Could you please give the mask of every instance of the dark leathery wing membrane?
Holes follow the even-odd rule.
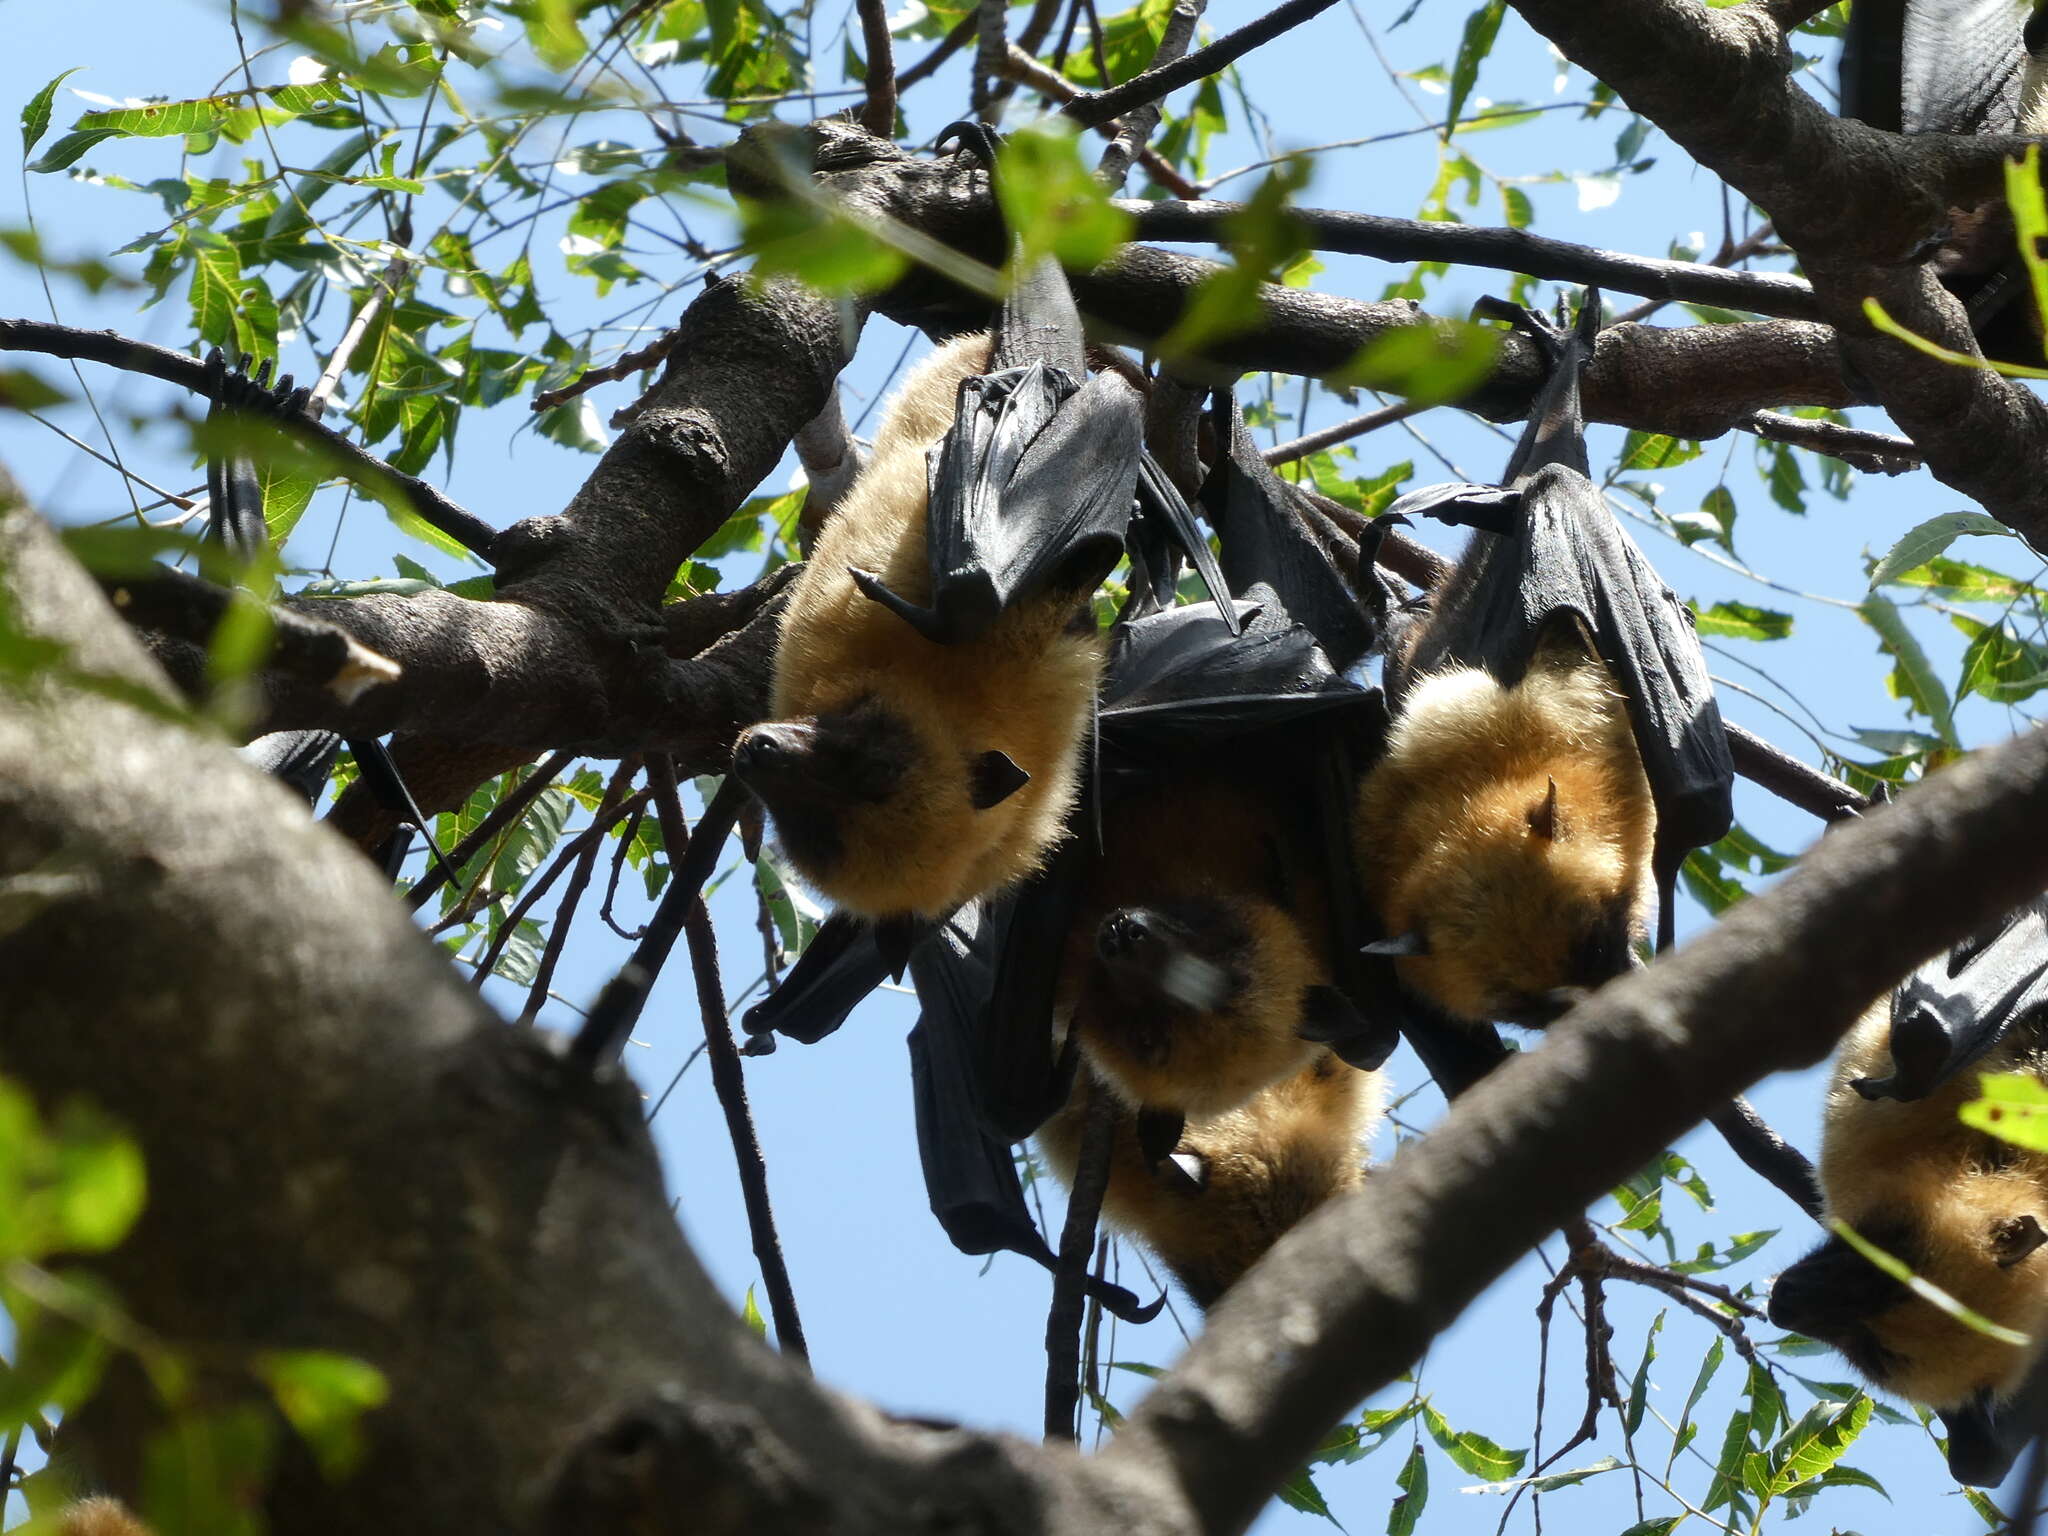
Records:
[[[1624,694],[1635,740],[1657,805],[1656,864],[1666,913],[1678,864],[1688,850],[1717,841],[1731,828],[1733,767],[1720,714],[1690,614],[1621,527],[1587,473],[1577,375],[1591,352],[1599,311],[1597,292],[1588,291],[1578,326],[1567,335],[1524,310],[1513,317],[1551,358],[1551,372],[1501,488],[1448,485],[1427,488],[1397,500],[1388,515],[1426,515],[1493,534],[1465,557],[1439,604],[1455,621],[1431,626],[1392,685],[1397,697],[1408,680],[1452,664],[1480,667],[1510,687],[1524,676],[1544,628],[1563,614],[1578,619]]]

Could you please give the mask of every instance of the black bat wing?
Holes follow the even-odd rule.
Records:
[[[806,1044],[815,1043],[841,1026],[857,1004],[892,974],[892,964],[884,955],[874,927],[844,912],[834,912],[821,923],[808,946],[772,992],[743,1012],[740,1027],[750,1037],[749,1052],[762,1055],[773,1048],[769,1037],[776,1033]]]
[[[1907,0],[1903,15],[1900,72],[1900,126],[1905,132],[2014,133],[2019,119],[2021,74],[2024,62],[2023,30],[2031,9],[2026,0]]]
[[[1308,630],[1337,670],[1346,672],[1378,645],[1379,631],[1322,544],[1311,533],[1300,494],[1269,467],[1248,432],[1231,391],[1218,390],[1211,415],[1219,442],[1229,445],[1202,487],[1201,499],[1220,540],[1222,575],[1232,591],[1243,592],[1260,583],[1275,592],[1294,621]]]
[[[862,591],[937,643],[958,643],[982,635],[1009,606],[1049,593],[1089,594],[1121,559],[1139,492],[1144,453],[1142,408],[1138,392],[1116,373],[1087,375],[1080,322],[1064,274],[1049,258],[1035,266],[1006,304],[989,373],[962,381],[953,426],[929,458],[927,536],[931,583],[929,607],[918,607],[864,572],[854,576]],[[1165,518],[1191,555],[1213,575],[1214,563],[1187,508],[1156,468],[1144,478],[1147,512]]]
[[[240,750],[245,761],[284,783],[312,806],[316,804],[330,777],[343,739],[332,731],[279,731],[254,739]]]
[[[995,981],[996,949],[1004,925],[991,926],[977,903],[957,914],[913,952],[910,964],[921,1006],[920,1018],[908,1037],[918,1146],[932,1213],[956,1248],[973,1256],[1009,1250],[1053,1270],[1058,1261],[1031,1216],[1009,1144],[990,1132],[980,1109],[985,1098],[979,1079],[977,1044]],[[1142,1322],[1157,1314],[1164,1297],[1146,1306],[1128,1291],[1090,1277],[1088,1288],[1114,1316]]]
[[[2005,917],[1996,927],[1918,968],[1895,989],[1890,1002],[1892,1076],[1858,1080],[1853,1086],[1866,1098],[1921,1099],[1987,1054],[2017,1030],[2038,1030],[2048,1022],[2048,898],[2042,898]]]
[[[1426,626],[1394,682],[1397,695],[1415,677],[1451,664],[1481,667],[1510,687],[1521,680],[1544,632],[1565,616],[1577,622],[1625,695],[1634,735],[1657,807],[1657,869],[1667,887],[1686,851],[1717,841],[1732,827],[1732,757],[1691,616],[1630,538],[1587,475],[1577,381],[1599,315],[1597,296],[1589,291],[1578,329],[1568,337],[1520,311],[1521,322],[1551,353],[1555,363],[1510,465],[1507,489],[1441,485],[1399,500],[1389,515],[1426,515],[1483,530],[1436,601],[1441,617]]]
[[[980,1099],[987,1125],[1002,1138],[1017,1142],[1033,1132],[1067,1101],[1075,1070],[1074,1052],[1055,1053],[1051,1036],[1059,976],[1078,901],[1095,856],[1093,839],[1084,833],[1069,836],[1050,856],[1045,867],[1019,890],[995,905],[986,930],[993,978],[977,1046]],[[1090,808],[1084,804],[1075,816],[1084,827]]]

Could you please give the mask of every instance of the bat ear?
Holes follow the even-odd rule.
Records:
[[[1426,937],[1420,930],[1411,930],[1403,934],[1363,945],[1359,953],[1389,957],[1426,957],[1430,952]]]
[[[1030,775],[1000,750],[991,749],[979,755],[971,766],[969,776],[970,802],[976,810],[985,810],[999,804],[1029,782]]]
[[[1545,797],[1530,808],[1527,814],[1528,824],[1532,834],[1546,841],[1554,841],[1557,834],[1557,787],[1554,777],[1550,777]]]
[[[1993,1244],[1999,1268],[2010,1268],[2025,1260],[2048,1239],[2048,1234],[2032,1214],[2023,1213],[1999,1223],[1993,1232]]]
[[[1156,1168],[1171,1157],[1179,1143],[1185,1128],[1185,1117],[1180,1111],[1148,1107],[1138,1110],[1136,1128],[1140,1150],[1148,1166]]]

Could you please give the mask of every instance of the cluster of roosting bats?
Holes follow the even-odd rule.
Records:
[[[1508,305],[1489,308],[1541,348],[1550,371],[1500,486],[1441,485],[1408,495],[1354,539],[1264,464],[1228,391],[1216,392],[1197,497],[1218,547],[1143,444],[1143,375],[1120,355],[1088,350],[1063,275],[1048,262],[1026,274],[993,332],[948,340],[888,402],[869,463],[823,529],[782,613],[770,720],[748,727],[691,847],[699,885],[745,794],[766,808],[787,861],[838,908],[776,992],[745,1016],[754,1052],[826,1035],[887,975],[911,971],[922,1009],[909,1043],[919,1139],[933,1212],[964,1252],[1012,1251],[1055,1264],[1027,1209],[1010,1147],[1028,1136],[1071,1184],[1091,1125],[1107,1124],[1105,1210],[1207,1308],[1306,1213],[1361,1182],[1392,1048],[1402,1037],[1451,1096],[1503,1059],[1497,1023],[1541,1027],[1643,960],[1653,900],[1668,945],[1679,862],[1730,829],[1731,757],[1691,622],[1587,479],[1577,381],[1599,325],[1595,294],[1568,331]],[[1833,1068],[1813,1211],[1841,1221],[1978,1314],[2038,1341],[2048,1329],[2048,1159],[1970,1129],[1956,1115],[1983,1070],[2048,1075],[2048,897],[1917,970],[1853,1029]],[[1957,1478],[1994,1484],[2048,1409],[2040,1353],[1965,1326],[1834,1236],[1776,1280],[1772,1321],[1833,1344],[1873,1383],[1941,1411]],[[1895,132],[2048,132],[2048,0],[1856,0],[1843,57],[1843,111]],[[2041,360],[2007,213],[1963,216],[1932,261],[1966,302],[1988,354]],[[1390,525],[1422,515],[1474,529],[1447,581],[1411,595],[1375,564]],[[213,534],[246,554],[262,546],[261,490],[239,459],[214,470]],[[341,742],[302,731],[259,742],[255,760],[316,800]],[[214,407],[262,414],[303,409],[304,394],[214,369]],[[350,742],[373,790],[408,827],[425,825],[380,746]],[[64,1511],[63,1536],[139,1536],[121,1506],[95,1498]],[[1105,630],[1094,612],[1105,583],[1127,561],[1122,607]],[[1092,1294],[1125,1317],[1156,1309],[1097,1277]],[[1207,600],[1177,605],[1182,559],[1193,564]],[[958,129],[987,158],[986,131]],[[395,874],[404,842],[378,853]]]

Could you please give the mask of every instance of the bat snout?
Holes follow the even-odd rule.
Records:
[[[757,790],[770,788],[802,770],[810,755],[816,733],[815,727],[801,722],[769,722],[751,726],[741,733],[735,744],[731,769],[748,787]]]

